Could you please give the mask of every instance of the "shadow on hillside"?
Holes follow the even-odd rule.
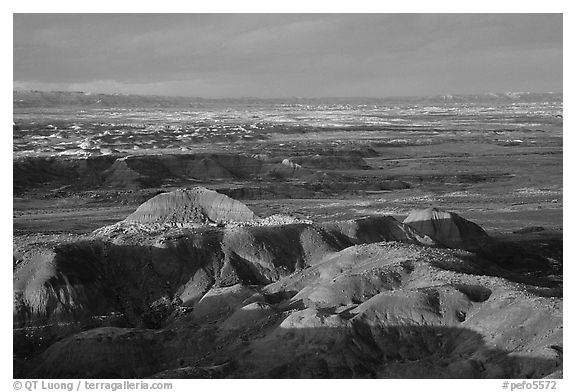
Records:
[[[53,342],[80,331],[101,326],[113,326],[145,328],[161,328],[178,308],[179,290],[200,274],[202,285],[194,286],[198,299],[214,285],[228,286],[238,283],[264,285],[281,277],[251,262],[254,258],[246,251],[244,240],[250,238],[260,245],[252,255],[269,253],[271,265],[288,275],[302,267],[305,255],[310,253],[302,244],[301,237],[310,227],[301,223],[279,228],[253,228],[235,240],[226,258],[222,246],[223,232],[216,229],[203,230],[195,234],[185,233],[168,239],[168,243],[163,247],[132,245],[116,245],[108,242],[88,241],[58,246],[57,274],[47,281],[53,294],[50,306],[60,307],[67,302],[65,297],[79,289],[82,296],[69,301],[72,305],[80,300],[83,306],[51,313],[51,307],[46,314],[33,317],[27,309],[14,315],[14,355],[19,358],[27,358],[45,348]],[[561,275],[559,281],[544,275],[548,272],[537,269],[527,270],[530,264],[523,265],[521,270],[494,262],[472,253],[454,251],[461,262],[457,263],[441,258],[432,258],[428,261],[436,267],[463,273],[501,277],[515,282],[534,285],[526,289],[542,297],[562,297]],[[353,238],[339,238],[328,230],[317,233],[319,237],[312,237],[331,249],[345,248],[355,242]],[[538,247],[538,243],[502,245],[505,254],[511,254],[522,260],[526,252]],[[548,249],[561,246],[561,238],[546,239]],[[288,300],[285,293],[277,293],[270,303]],[[360,238],[355,241],[381,240],[384,232],[373,238]],[[117,315],[101,320],[97,317],[112,313]],[[520,246],[521,252],[513,253]]]
[[[274,379],[289,378],[445,378],[542,378],[562,369],[561,347],[553,346],[540,352],[546,356],[530,356],[509,352],[488,346],[481,335],[467,328],[436,326],[397,326],[375,327],[353,320],[350,326],[330,328],[322,327],[283,328],[277,324],[265,326],[257,322],[231,331],[224,328],[222,323],[202,327],[194,326],[195,332],[181,330],[168,340],[151,341],[132,336],[130,340],[102,339],[98,342],[73,336],[48,349],[39,365],[25,371],[15,368],[14,376],[20,378],[266,378]]]

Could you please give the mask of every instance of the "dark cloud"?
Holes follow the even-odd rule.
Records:
[[[562,14],[199,14],[15,14],[14,19],[14,87],[49,89],[74,89],[99,91],[204,96],[375,96],[498,91],[562,91]]]

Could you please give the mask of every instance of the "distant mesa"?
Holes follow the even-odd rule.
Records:
[[[187,190],[180,190],[158,195],[139,206],[137,210],[126,218],[125,222],[156,224],[164,224],[173,225],[193,223],[215,223],[238,222],[246,222],[254,220],[256,216],[246,205],[229,197],[212,190],[201,187],[197,187]]]
[[[256,159],[236,154],[177,154],[175,155],[130,155],[119,158],[103,173],[104,184],[108,186],[137,188],[144,187],[154,187],[159,186],[168,179],[188,180],[191,178],[203,180],[247,178],[260,172],[262,163]]]
[[[483,249],[491,240],[487,233],[478,225],[461,217],[455,213],[445,211],[435,208],[426,208],[428,209],[413,210],[403,222],[414,229],[418,232],[431,238],[435,241],[449,248],[456,248],[471,251],[478,251]]]

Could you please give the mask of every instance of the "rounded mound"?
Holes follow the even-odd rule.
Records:
[[[449,248],[456,248],[471,251],[478,251],[487,246],[491,238],[481,227],[474,223],[465,219],[454,213],[440,210],[436,208],[429,208],[420,210],[413,210],[403,222],[420,233],[428,236],[437,242]]]
[[[212,190],[201,187],[197,187],[189,190],[179,190],[158,195],[143,204],[133,213],[126,218],[126,222],[176,225],[190,223],[203,223],[247,222],[256,219],[255,214],[244,204]]]

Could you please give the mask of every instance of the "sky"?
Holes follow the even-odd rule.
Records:
[[[520,91],[543,92],[562,92],[562,14],[13,14],[13,83],[15,89],[60,90],[112,93],[170,95],[214,98],[237,97],[336,97],[369,96],[375,97]]]

